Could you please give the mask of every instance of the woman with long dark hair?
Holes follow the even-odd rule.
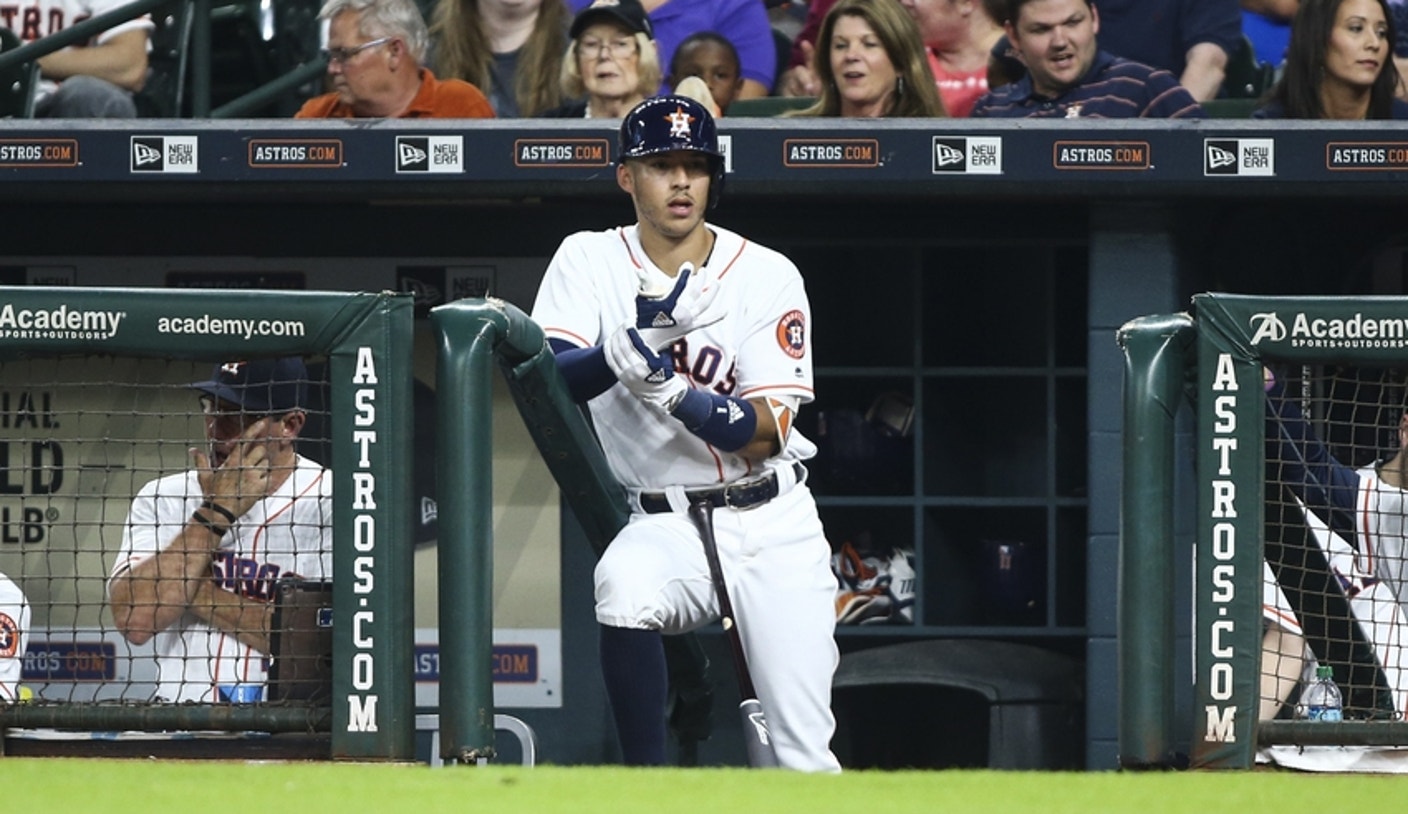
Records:
[[[1253,118],[1274,119],[1408,119],[1408,104],[1394,97],[1401,78],[1393,60],[1394,22],[1385,0],[1302,0],[1292,26],[1284,73],[1268,95],[1265,105],[1253,113]]]

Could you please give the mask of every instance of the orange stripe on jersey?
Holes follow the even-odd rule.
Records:
[[[741,255],[748,244],[748,239],[743,239],[738,251],[725,265],[722,271],[718,274],[717,279],[721,280],[731,269]]]
[[[738,394],[740,398],[751,398],[760,391],[779,391],[802,392],[810,395],[814,395],[814,389],[810,387],[804,387],[796,385],[760,385],[741,392]]]
[[[631,262],[639,269],[643,268],[642,264],[635,256],[632,248],[627,238],[626,233],[624,228],[618,228],[617,232],[624,245]]]
[[[328,470],[322,469],[317,476],[300,492],[295,495],[280,508],[272,514],[268,516],[264,523],[256,530],[252,543],[250,555],[252,559],[258,559],[258,550],[261,537],[275,519],[292,508],[297,501],[304,497],[318,485],[326,474]],[[293,533],[297,533],[297,529],[293,529]]]
[[[1371,533],[1369,525],[1369,507],[1370,497],[1377,492],[1377,485],[1374,478],[1369,478],[1363,490],[1363,505],[1361,505],[1359,513],[1361,525],[1361,538],[1363,542],[1363,551],[1358,553],[1364,556],[1364,565],[1362,569],[1366,574],[1374,574],[1374,558],[1373,547],[1375,542]]]
[[[544,327],[544,334],[554,334],[576,344],[580,347],[587,348],[592,347],[593,343],[589,341],[584,337],[576,333],[559,328],[553,327]]]

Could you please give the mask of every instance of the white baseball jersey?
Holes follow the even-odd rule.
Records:
[[[87,19],[123,7],[129,0],[7,0],[0,0],[0,27],[10,28],[24,44],[59,32]],[[145,15],[117,25],[102,32],[90,41],[91,45],[101,44],[117,34],[133,30],[154,30],[154,25],[149,15]],[[41,78],[39,92],[40,97],[52,92],[58,85],[52,80]]]
[[[213,574],[221,588],[251,599],[273,602],[278,578],[293,575],[313,580],[332,579],[332,475],[320,465],[299,455],[295,470],[275,492],[254,505],[225,535],[213,557]],[[267,656],[187,614],[152,638],[159,669],[158,699],[170,701],[220,701],[219,685],[263,686],[267,676]],[[124,531],[122,549],[110,573],[115,576],[160,552],[182,530],[204,499],[194,471],[166,476],[146,484],[133,501]]]
[[[696,271],[722,287],[719,296],[727,316],[716,324],[697,330],[680,342],[688,349],[675,362],[676,373],[692,387],[745,399],[766,396],[790,398],[801,404],[812,400],[814,393],[810,346],[810,310],[800,273],[788,258],[711,223],[716,242],[705,267]],[[640,247],[636,225],[599,232],[582,232],[566,237],[548,268],[532,312],[549,339],[561,339],[581,348],[595,346],[625,323],[635,324],[640,269],[651,275],[662,275]],[[759,474],[746,459],[714,448],[685,429],[677,420],[653,411],[623,387],[613,387],[590,402],[593,420],[614,473],[628,490],[658,489],[671,485],[698,486],[728,482]],[[815,445],[793,431],[786,448],[772,461],[784,464],[814,456]]]
[[[24,592],[6,575],[0,573],[0,704],[17,701],[30,620],[30,607]]]
[[[839,771],[839,764],[828,747],[836,725],[829,706],[832,677],[839,658],[834,638],[835,578],[830,569],[830,552],[813,497],[792,464],[814,456],[816,447],[794,430],[782,451],[764,464],[777,473],[779,496],[763,504],[741,510],[721,507],[712,516],[719,557],[738,620],[742,644],[781,766],[808,771]],[[726,315],[720,322],[693,331],[671,348],[676,373],[691,387],[743,399],[772,396],[796,405],[813,399],[809,305],[800,273],[787,257],[711,224],[716,243],[701,273],[720,288],[717,301]],[[636,512],[599,561],[595,574],[596,618],[602,625],[683,633],[719,617],[718,603],[698,530],[682,509],[654,514]],[[599,232],[581,232],[565,239],[547,270],[532,313],[548,336],[582,348],[597,345],[626,323],[634,324],[641,271],[660,284],[666,275],[644,254],[635,225]],[[740,456],[717,449],[687,430],[676,418],[659,414],[618,384],[590,401],[593,421],[607,459],[619,481],[634,494],[644,490],[677,492],[762,475],[757,465]]]
[[[128,0],[18,0],[0,0],[0,26],[13,30],[22,42],[27,43],[59,32],[88,19],[114,10],[127,4]],[[116,34],[130,30],[150,30],[154,28],[150,17],[144,15],[106,30],[93,39],[92,44],[100,44]]]
[[[1346,594],[1350,610],[1364,637],[1370,642],[1393,695],[1395,708],[1401,714],[1408,714],[1408,606],[1403,603],[1405,512],[1404,491],[1383,482],[1372,465],[1358,470],[1359,482],[1355,518],[1361,549],[1357,551],[1312,512],[1305,512],[1306,522],[1325,553],[1331,570]],[[1279,626],[1300,636],[1304,631],[1268,564],[1264,564],[1263,591],[1264,615]],[[1306,679],[1313,677],[1313,654],[1307,653],[1307,666],[1302,675]]]

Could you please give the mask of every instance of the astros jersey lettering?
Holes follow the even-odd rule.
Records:
[[[278,578],[295,575],[312,580],[332,579],[332,475],[318,464],[299,455],[296,468],[274,493],[255,504],[224,536],[213,558],[212,571],[219,588],[259,601],[273,602]],[[152,638],[159,669],[158,699],[169,701],[219,701],[219,685],[263,685],[267,676],[266,655],[187,614]],[[204,499],[194,471],[165,476],[146,484],[133,501],[120,550],[109,580],[158,553],[180,532]]]
[[[810,345],[810,311],[800,273],[788,258],[718,226],[708,226],[717,239],[702,274],[722,287],[719,295],[729,316],[678,341],[670,351],[677,373],[693,387],[745,399],[767,396],[791,400],[794,405],[811,401],[814,395]],[[560,339],[580,347],[592,347],[625,322],[635,322],[640,270],[664,278],[640,247],[635,225],[598,232],[580,232],[565,239],[549,267],[532,313],[550,339]],[[614,387],[590,402],[593,420],[612,470],[629,490],[657,489],[667,485],[697,486],[728,482],[759,474],[745,459],[716,449],[682,428],[678,421],[653,412],[624,388]],[[816,446],[794,431],[785,450],[769,462],[782,466],[814,456]]]

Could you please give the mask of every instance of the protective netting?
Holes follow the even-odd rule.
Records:
[[[202,397],[192,384],[213,379],[211,363],[88,355],[11,360],[0,363],[0,571],[21,588],[31,607],[19,694],[35,705],[122,701],[139,704],[190,701],[218,703],[317,699],[328,683],[330,595],[321,587],[331,576],[331,499],[313,501],[313,508],[294,510],[294,501],[319,498],[328,445],[325,365],[307,359],[305,417],[290,429],[306,465],[278,480],[297,495],[280,503],[259,504],[233,522],[202,505],[199,480],[182,475],[193,466],[192,449],[222,457],[206,434],[211,425],[248,429],[264,415],[227,402]],[[187,607],[127,607],[120,625],[109,597],[109,577],[143,561],[175,544],[194,513],[210,520],[221,540],[192,538],[206,549],[192,554],[203,577]],[[295,551],[280,550],[279,537],[311,540]],[[147,617],[170,623],[159,631],[141,631]],[[286,652],[266,687],[272,652]],[[146,489],[148,514],[133,507]],[[173,584],[177,575],[168,570],[157,575]]]
[[[1259,717],[1289,719],[1307,716],[1302,694],[1315,678],[1315,666],[1329,665],[1343,696],[1344,720],[1401,720],[1408,707],[1408,621],[1403,603],[1408,509],[1403,447],[1408,438],[1403,371],[1340,366],[1273,366],[1267,395],[1264,611]]]

